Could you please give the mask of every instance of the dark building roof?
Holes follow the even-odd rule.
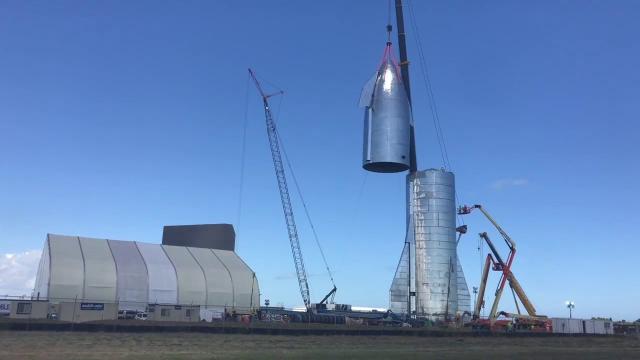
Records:
[[[163,232],[162,245],[168,245],[194,247],[235,251],[235,232],[232,224],[203,224],[201,225],[188,225],[164,226]]]

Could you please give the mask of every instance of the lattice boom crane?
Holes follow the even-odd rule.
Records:
[[[283,210],[287,228],[292,253],[294,260],[295,268],[300,290],[306,309],[311,310],[310,294],[309,287],[296,225],[283,164],[276,125],[272,114],[268,100],[270,97],[283,94],[282,90],[272,94],[266,94],[263,90],[253,71],[249,68],[249,72],[262,98],[265,115],[268,138],[279,190]]]

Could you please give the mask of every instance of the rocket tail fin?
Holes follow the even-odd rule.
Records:
[[[389,309],[395,313],[407,313],[407,309],[409,298],[410,268],[409,243],[405,243],[390,289],[390,302]]]
[[[466,311],[469,312],[471,311],[471,297],[469,292],[468,287],[462,267],[458,255],[457,256],[457,285],[458,307],[458,312],[462,313]]]

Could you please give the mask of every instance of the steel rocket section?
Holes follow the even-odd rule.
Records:
[[[429,317],[433,319],[441,319],[447,316],[455,315],[458,310],[458,263],[456,237],[455,182],[453,173],[437,169],[430,169],[409,175],[410,206],[409,210],[413,223],[413,228],[408,230],[414,232],[415,250],[415,310],[418,315]]]
[[[411,110],[409,101],[397,68],[389,55],[377,72],[364,87],[361,97],[360,105],[365,108],[364,130],[363,168],[368,171],[384,173],[402,172],[409,169],[410,163],[410,140]]]

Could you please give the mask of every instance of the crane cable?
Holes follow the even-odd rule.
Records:
[[[327,272],[333,286],[335,287],[335,282],[327,260],[312,220],[306,203],[302,194],[302,192],[294,172],[283,141],[283,138],[278,131],[277,120],[280,114],[281,105],[284,97],[284,93],[280,98],[276,111],[276,115],[273,119],[274,125],[274,129],[277,134],[283,154],[297,193],[299,197],[304,210],[305,215],[313,234],[314,240],[319,250]]]
[[[442,163],[444,168],[450,171],[453,171],[449,158],[445,139],[440,120],[440,118],[433,91],[425,54],[413,7],[413,1],[407,0],[412,29],[415,35],[415,41],[422,75],[429,101],[429,105],[432,116],[433,123],[436,133],[437,140],[439,145]],[[454,195],[457,203],[460,204],[461,202],[459,198],[457,188]],[[457,217],[461,224],[465,224],[463,217],[458,214]]]
[[[412,1],[408,1],[408,6],[411,22],[412,29],[415,35],[416,47],[418,51],[419,60],[423,79],[429,100],[429,105],[432,116],[434,126],[436,131],[436,135],[440,149],[443,166],[447,169],[451,170],[451,166],[442,129],[439,115],[433,91],[423,47],[414,12]]]
[[[249,73],[247,77],[245,95],[245,104],[244,115],[241,134],[242,134],[240,157],[240,169],[239,182],[238,201],[236,217],[237,217],[235,231],[236,229],[236,249],[238,247],[241,231],[242,209],[244,194],[244,189],[246,165],[247,132],[249,120],[249,108],[251,81],[251,76]],[[266,81],[262,80],[263,82],[268,84],[275,89],[281,91],[278,87]]]
[[[278,139],[279,139],[283,154],[292,179],[304,210],[305,215],[312,231],[315,242],[318,248],[325,266],[328,275],[329,275],[332,284],[335,288],[335,282],[324,252],[319,240],[315,227],[311,219],[311,217],[300,187],[294,172],[285,148],[282,138],[277,129],[277,126],[275,126],[275,130],[278,134]],[[275,124],[275,118],[274,121]]]
[[[306,218],[310,225],[314,238],[316,244],[319,250],[326,269],[332,284],[335,288],[335,282],[327,261],[316,230],[310,215],[300,187],[287,154],[282,137],[278,131],[276,119],[279,118],[282,101],[285,95],[283,91],[278,103],[276,111],[276,115],[273,119],[274,128],[288,168],[295,185],[296,191],[302,203]],[[247,80],[247,84],[245,104],[245,115],[242,134],[241,162],[239,198],[238,203],[238,224],[241,213],[245,171],[246,143],[248,119],[249,97],[249,91],[251,76],[249,75]],[[272,87],[281,91],[278,87],[268,81],[262,80],[262,82],[267,84]]]

